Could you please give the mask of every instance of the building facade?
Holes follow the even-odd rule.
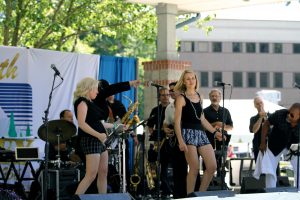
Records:
[[[295,21],[240,20],[218,19],[207,24],[215,27],[209,35],[205,35],[204,31],[197,27],[195,23],[190,25],[188,31],[177,29],[177,38],[179,42],[179,59],[183,61],[191,61],[192,67],[198,74],[200,81],[201,93],[204,93],[204,98],[208,98],[208,93],[215,85],[215,81],[223,82],[231,85],[225,87],[225,98],[240,99],[251,99],[258,93],[264,93],[268,94],[272,93],[273,98],[277,99],[278,104],[288,108],[293,102],[299,102],[300,98],[300,90],[294,87],[295,83],[300,84],[300,22]]]

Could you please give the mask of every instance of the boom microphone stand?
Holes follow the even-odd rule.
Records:
[[[43,176],[43,186],[42,184],[43,190],[43,199],[46,200],[47,200],[48,182],[48,174],[49,152],[48,128],[48,124],[49,120],[48,118],[49,110],[51,105],[52,95],[53,92],[62,82],[56,87],[54,89],[54,85],[56,77],[59,76],[59,72],[57,71],[55,71],[55,72],[52,84],[51,91],[49,95],[49,99],[47,109],[44,111],[45,115],[42,119],[43,119],[43,125],[45,128],[46,132],[46,136],[45,153],[45,168]],[[63,82],[63,79],[62,80]]]

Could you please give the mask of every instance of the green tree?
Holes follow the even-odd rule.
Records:
[[[127,3],[123,0],[5,0],[0,2],[0,43],[9,46],[22,46],[63,51],[91,53],[99,53],[127,55],[150,55],[147,52],[147,45],[155,46],[156,24],[156,19],[154,9],[148,6],[136,4]],[[151,49],[153,56],[153,46]],[[94,49],[90,48],[92,45]]]

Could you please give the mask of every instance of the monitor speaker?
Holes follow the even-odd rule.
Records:
[[[89,194],[75,195],[77,196],[73,199],[76,200],[130,200],[132,199],[130,195],[127,193],[110,193],[106,194]]]
[[[266,193],[277,192],[298,192],[298,189],[295,187],[278,187],[274,188],[266,188],[265,191]]]
[[[263,193],[265,188],[265,176],[261,176],[259,180],[258,180],[253,177],[243,177],[241,187],[240,193],[242,194],[253,193]]]
[[[232,197],[236,195],[235,194],[233,191],[229,190],[220,190],[216,191],[211,191],[199,192],[195,192],[188,194],[188,197],[193,197],[210,196],[216,196],[220,198],[228,197]]]

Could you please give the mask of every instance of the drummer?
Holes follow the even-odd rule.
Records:
[[[60,142],[59,146],[58,145],[57,143],[49,143],[49,160],[57,160],[58,158],[58,147],[59,147],[60,155],[60,159],[62,162],[66,162],[70,161],[75,162],[79,162],[81,161],[78,155],[76,155],[72,149],[71,144],[68,142]],[[63,120],[69,121],[69,122],[73,123],[73,114],[70,110],[66,109],[60,112],[60,119]],[[63,132],[62,134],[64,134]]]

